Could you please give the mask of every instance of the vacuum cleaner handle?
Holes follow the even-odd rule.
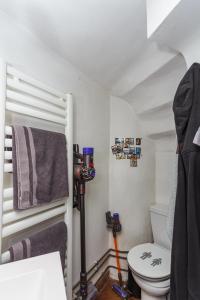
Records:
[[[107,226],[108,228],[112,228],[113,224],[112,223],[112,216],[110,211],[106,212],[106,220]]]
[[[110,210],[109,212],[108,210],[106,213],[106,219],[107,227],[111,229],[112,229],[113,235],[115,237],[116,237],[116,233],[121,231],[122,227],[119,219],[119,215],[118,213],[114,213],[112,217]]]
[[[93,180],[95,176],[96,171],[95,170],[93,160],[94,148],[90,147],[87,147],[83,148],[83,154],[80,154],[79,152],[79,148],[78,144],[74,144],[74,149],[73,147],[74,153],[74,181],[79,181],[77,182],[84,183]]]
[[[86,183],[86,181],[90,181],[94,179],[96,171],[95,170],[93,160],[94,148],[90,147],[84,147],[83,150],[83,164],[81,174],[82,178]]]

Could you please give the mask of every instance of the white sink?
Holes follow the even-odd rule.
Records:
[[[62,270],[59,252],[55,252],[53,253],[44,255],[15,262],[6,264],[0,266],[0,299],[7,300],[51,300],[59,299],[60,300],[67,300],[65,290],[65,288]]]

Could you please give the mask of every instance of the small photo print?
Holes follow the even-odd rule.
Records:
[[[130,143],[128,144],[133,145],[134,145],[134,138],[129,138]]]
[[[129,150],[129,154],[135,154],[135,147],[131,147],[130,145]]]
[[[123,153],[121,155],[121,159],[126,159],[127,156]]]
[[[117,152],[118,153],[122,153],[123,151],[123,145],[119,144],[117,146],[116,144]]]
[[[137,158],[140,158],[141,156],[141,148],[140,147],[136,147],[136,154]]]
[[[128,145],[130,144],[130,139],[132,138],[125,138],[125,144]]]
[[[124,150],[123,149],[121,145],[122,144],[118,144],[111,146],[112,153],[115,155],[115,154],[120,153]]]
[[[118,153],[117,155],[116,153],[116,158],[117,160],[126,159],[126,155],[125,157],[124,153]]]
[[[117,145],[114,145],[112,146],[111,147],[112,152],[114,155],[118,153],[117,150]]]
[[[124,138],[115,138],[115,144],[124,144]]]
[[[117,153],[119,154],[116,154],[116,159],[119,160],[121,159],[121,153]]]
[[[130,159],[130,167],[137,167],[137,159]]]
[[[128,154],[130,154],[130,148],[126,147],[123,148],[123,153],[127,155]]]
[[[143,139],[139,138],[136,138],[136,145],[141,145],[141,140]]]
[[[136,154],[132,154],[132,158],[133,160],[137,160],[137,155]]]

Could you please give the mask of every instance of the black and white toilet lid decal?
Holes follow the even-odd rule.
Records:
[[[145,243],[147,244],[142,244],[137,246],[130,250],[127,257],[129,266],[139,275],[147,278],[156,279],[166,278],[169,277],[170,273],[170,263],[171,257],[170,250],[166,249],[163,248],[155,244],[151,243]]]

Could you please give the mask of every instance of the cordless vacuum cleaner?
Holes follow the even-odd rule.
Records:
[[[109,212],[106,212],[106,217],[107,227],[111,229],[113,234],[114,244],[115,251],[116,257],[116,263],[117,267],[119,284],[115,283],[112,286],[113,291],[117,294],[120,298],[125,300],[128,299],[128,294],[124,288],[123,285],[121,270],[119,254],[118,248],[117,237],[117,233],[121,231],[122,226],[121,226],[118,213],[114,213],[112,217],[110,210]]]
[[[94,179],[95,175],[95,170],[93,162],[93,157],[94,149],[89,147],[83,149],[83,154],[79,153],[79,148],[78,144],[74,144],[73,148],[74,166],[74,183],[73,181],[74,189],[73,199],[74,201],[74,205],[80,212],[80,228],[81,250],[81,262],[80,285],[80,299],[85,300],[92,300],[96,298],[97,292],[97,288],[91,283],[88,284],[87,280],[86,263],[86,254],[85,231],[85,187],[86,183]]]

